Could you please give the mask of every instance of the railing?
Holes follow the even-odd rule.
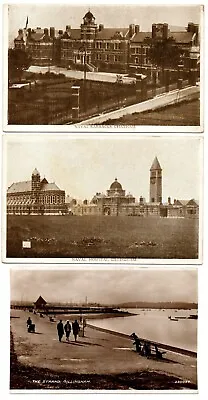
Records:
[[[181,354],[192,357],[197,358],[197,352],[180,348],[173,346],[168,345],[166,344],[148,340],[145,338],[141,338],[139,337],[140,340],[144,342],[145,341],[149,341],[147,342],[153,345],[157,345],[160,349],[168,350],[168,351],[176,353]],[[130,335],[124,334],[119,332],[106,329],[95,326],[88,323],[87,322],[87,326],[93,329],[103,332],[115,335],[115,336],[119,336],[128,339],[130,339]]]

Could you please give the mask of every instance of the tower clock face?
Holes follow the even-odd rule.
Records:
[[[154,184],[155,184],[156,180],[155,178],[151,178],[151,183]]]

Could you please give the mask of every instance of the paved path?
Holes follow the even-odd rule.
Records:
[[[145,370],[158,371],[172,375],[184,380],[188,380],[192,383],[196,383],[196,359],[190,357],[167,352],[164,360],[148,359],[137,354],[133,348],[132,341],[128,339],[119,337],[108,333],[100,332],[87,326],[84,339],[81,336],[76,344],[71,336],[69,345],[64,339],[60,344],[57,335],[56,324],[49,321],[48,317],[41,318],[26,311],[11,310],[11,325],[14,341],[14,348],[19,361],[26,365],[51,369],[51,370],[87,374],[93,373],[100,374],[117,374],[126,372],[131,373]],[[26,321],[29,314],[36,325],[36,334],[28,333],[26,327]]]

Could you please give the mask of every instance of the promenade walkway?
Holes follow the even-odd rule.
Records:
[[[157,360],[153,358],[148,359],[137,354],[130,339],[117,336],[88,327],[86,328],[84,337],[79,337],[77,343],[75,343],[72,333],[68,344],[65,339],[60,343],[57,336],[56,322],[50,322],[48,317],[41,318],[39,315],[34,315],[25,311],[11,310],[11,327],[14,343],[14,350],[17,356],[17,360],[25,365],[40,368],[46,368],[58,372],[62,372],[84,374],[110,374],[133,373],[140,371],[155,371],[176,377],[180,380],[188,381],[195,384],[197,380],[196,373],[196,358],[178,354],[167,351],[163,360]],[[36,326],[36,333],[27,333],[26,322],[29,314]]]

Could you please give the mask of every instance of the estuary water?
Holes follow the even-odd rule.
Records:
[[[188,310],[164,309],[166,310],[158,309],[130,309],[124,310],[136,314],[135,316],[122,317],[118,317],[103,319],[90,320],[89,323],[98,327],[111,330],[130,335],[131,333],[135,332],[139,337],[158,342],[197,352],[197,319],[187,319],[187,317],[191,314],[197,315],[197,310]],[[169,316],[177,320],[169,320]],[[186,317],[185,319],[179,317]]]

